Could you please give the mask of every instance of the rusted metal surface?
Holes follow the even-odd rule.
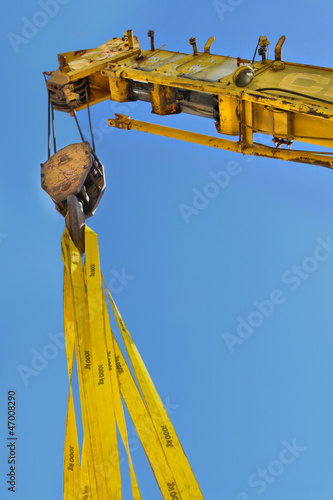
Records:
[[[86,219],[94,214],[104,192],[106,184],[105,179],[104,168],[91,148],[88,142],[83,142],[76,144],[72,144],[60,150],[55,154],[41,166],[41,181],[42,187],[49,195],[55,203],[58,211],[64,216],[67,214],[67,206],[66,201],[70,195],[75,195],[82,203]]]
[[[260,36],[259,38],[259,42],[258,42],[260,47],[258,51],[258,56],[259,54],[262,58],[262,63],[266,63],[267,59],[266,58],[267,49],[270,44],[266,36]]]
[[[197,38],[193,37],[192,36],[189,40],[190,45],[193,47],[193,55],[196,56],[198,55],[197,45],[196,41],[197,43]]]
[[[70,52],[60,54],[65,57],[69,68],[68,75],[71,80],[72,81],[78,77],[88,76],[104,67],[109,63],[119,61],[123,59],[132,57],[140,52],[140,46],[137,37],[133,36],[132,30],[128,30],[122,38],[114,38],[96,48],[82,51]]]
[[[74,108],[76,108],[86,103],[86,90],[88,90],[89,84],[87,77],[79,80],[74,84],[70,83],[62,84],[57,84],[53,82],[47,81],[47,88],[50,96],[50,100],[53,104],[55,110],[70,112]]]
[[[214,38],[213,36],[209,38],[206,43],[204,47],[204,53],[205,53],[209,54],[210,52],[210,48],[215,39],[215,36]]]
[[[132,87],[129,81],[120,77],[113,69],[109,69],[107,73],[108,74],[108,78],[110,89],[110,97],[113,101],[118,102],[127,102],[132,100]]]
[[[65,218],[66,227],[68,228],[71,237],[75,245],[82,255],[85,251],[85,217],[82,204],[75,195],[70,195],[67,199],[67,212]]]
[[[152,107],[152,112],[156,114],[163,115],[176,114],[181,112],[179,102],[177,98],[177,88],[161,85],[157,85],[152,83],[148,86],[150,91]]]
[[[101,69],[106,68],[109,63],[117,63],[125,59],[134,57],[141,53],[140,45],[136,37],[131,33],[127,32],[122,38],[115,38],[94,49],[69,52],[58,55],[59,63],[59,68],[55,71],[43,73],[48,78],[46,83],[55,105],[55,109],[66,112],[71,112],[71,107],[69,103],[78,110],[86,107],[85,92],[79,93],[80,98],[76,99],[77,88],[80,87],[82,81],[87,81],[89,90],[89,99],[91,104],[95,104],[104,100],[110,98],[109,80],[101,75]],[[66,96],[65,88],[70,91]],[[74,88],[68,85],[73,84]]]
[[[69,195],[79,193],[88,174],[92,165],[91,152],[89,143],[85,142],[86,143],[72,144],[60,150],[42,165],[41,170],[42,187],[56,203],[66,200]]]
[[[154,38],[155,34],[155,30],[148,30],[148,34],[147,32],[149,39],[150,37],[151,47],[151,51],[155,51]]]
[[[282,59],[282,46],[284,43],[286,39],[286,36],[282,35],[284,36],[281,36],[275,48],[275,61],[281,61]]]

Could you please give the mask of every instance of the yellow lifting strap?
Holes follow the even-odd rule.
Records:
[[[127,453],[133,500],[142,500],[130,453],[122,397],[132,420],[164,500],[203,500],[203,496],[169,418],[143,362],[107,287],[104,283],[111,306],[128,354],[138,385],[135,381],[111,329],[105,295],[102,285],[97,235],[86,226],[85,231],[85,259],[83,267],[81,256],[71,239],[67,229],[63,233],[61,250],[64,263],[64,323],[66,350],[69,379],[69,390],[65,437],[63,485],[63,500],[122,500],[121,476],[117,436],[117,427]],[[75,353],[77,365],[83,430],[83,443],[80,457],[72,389],[72,375]]]

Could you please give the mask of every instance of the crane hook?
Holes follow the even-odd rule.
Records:
[[[85,240],[84,236],[85,232],[85,216],[82,203],[78,199],[76,195],[70,194],[67,199],[67,211],[65,219],[66,226],[75,245],[81,254],[82,256],[85,251]]]

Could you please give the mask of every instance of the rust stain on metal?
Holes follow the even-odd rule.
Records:
[[[70,158],[67,154],[64,155],[59,158],[59,163],[62,163],[66,161],[67,162],[71,160],[71,156]]]
[[[60,150],[56,153],[47,161],[42,166],[41,172],[42,182],[42,187],[51,197],[55,201],[59,203],[63,201],[71,194],[77,194],[80,190],[84,182],[88,172],[88,168],[91,164],[90,147],[89,143],[84,143],[72,144]]]

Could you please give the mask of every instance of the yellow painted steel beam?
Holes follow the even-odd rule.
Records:
[[[252,90],[246,90],[230,89],[230,86],[219,82],[209,82],[198,80],[194,80],[187,78],[169,76],[167,75],[128,68],[125,70],[121,69],[112,73],[124,79],[148,83],[155,83],[159,85],[166,85],[171,87],[175,87],[187,90],[192,90],[208,94],[226,95],[238,99],[275,107],[288,111],[304,114],[311,115],[333,121],[333,106],[330,108],[310,103],[295,101],[291,96],[281,97],[282,90],[280,96],[265,95],[261,92]],[[108,77],[108,70],[103,70],[102,74]],[[311,100],[311,96],[309,96],[308,100]]]
[[[313,164],[329,168],[333,168],[333,157],[322,153],[316,153],[307,151],[272,148],[268,146],[256,144],[243,144],[237,141],[218,138],[201,134],[159,125],[132,119],[125,115],[116,115],[114,119],[108,119],[109,126],[125,130],[135,130],[171,138],[202,145],[240,153],[244,155],[251,155],[303,163]]]
[[[78,77],[83,78],[89,76],[94,72],[98,73],[105,65],[105,61],[96,61],[92,63],[86,68],[82,69],[72,70],[69,75],[70,81],[75,81]],[[123,60],[136,56],[141,52],[140,48],[134,48],[127,51],[122,54],[118,54],[112,57],[108,58],[108,64],[117,63]]]
[[[215,147],[293,161],[331,165],[326,154],[284,150],[253,143],[257,134],[271,135],[275,145],[292,146],[293,141],[300,141],[333,149],[333,69],[282,61],[282,46],[286,36],[280,37],[275,49],[275,60],[266,60],[266,49],[269,43],[266,37],[260,37],[262,60],[255,62],[233,57],[210,54],[210,47],[213,37],[208,40],[202,53],[198,49],[195,38],[189,39],[194,53],[188,54],[160,49],[141,50],[139,42],[130,29],[120,38],[115,38],[94,49],[59,54],[59,70],[47,73],[47,84],[51,101],[55,108],[61,111],[72,112],[72,106],[77,110],[85,108],[88,102],[82,89],[89,93],[89,104],[93,105],[108,98],[117,102],[144,101],[150,103],[153,113],[162,116],[171,114],[188,113],[215,120],[215,129],[223,136],[232,136],[239,141],[211,138],[204,141]],[[183,140],[201,141],[190,133],[180,131]],[[179,133],[166,128],[168,137]]]

